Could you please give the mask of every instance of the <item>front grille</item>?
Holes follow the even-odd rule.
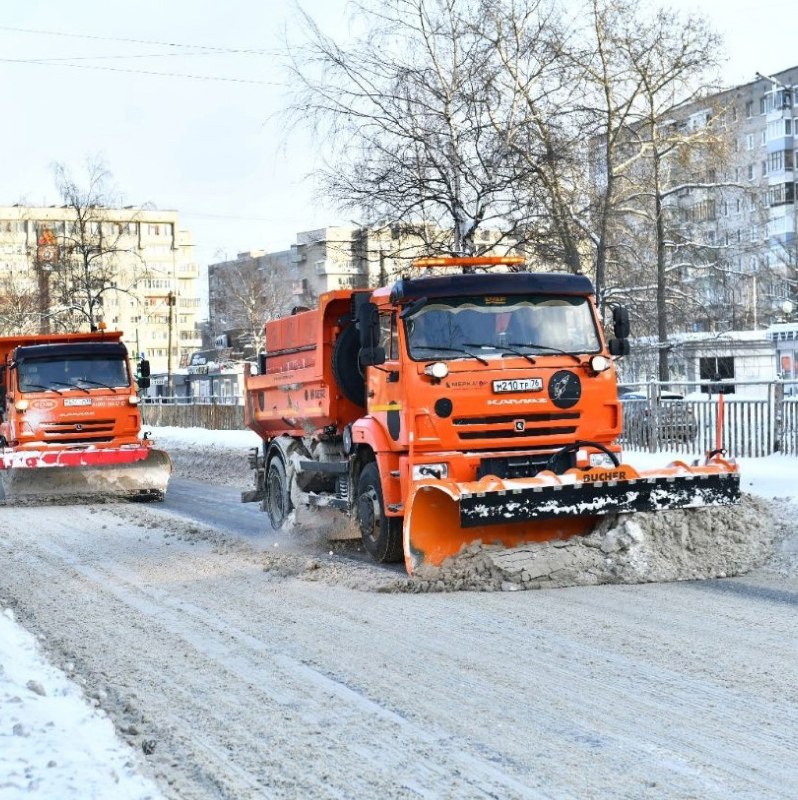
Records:
[[[480,431],[464,431],[459,433],[459,438],[464,439],[488,439],[511,438],[537,437],[566,435],[575,433],[577,429],[574,425],[567,427],[560,427],[532,428],[522,431],[518,431],[511,429]],[[515,417],[511,419],[520,419],[520,417]]]
[[[457,426],[466,425],[486,425],[511,423],[517,420],[523,420],[526,422],[548,422],[562,420],[577,420],[581,416],[579,412],[553,412],[549,413],[540,413],[474,417],[453,418],[453,424]]]
[[[56,422],[45,424],[42,429],[46,442],[57,444],[98,444],[112,442],[115,423],[113,419],[91,419],[93,420]]]

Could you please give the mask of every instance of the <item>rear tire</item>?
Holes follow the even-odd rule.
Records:
[[[356,502],[357,518],[364,546],[374,560],[380,563],[390,563],[402,561],[404,557],[402,535],[402,517],[385,517],[379,470],[375,462],[370,462],[364,466],[358,481]]]
[[[291,510],[291,504],[285,467],[280,457],[275,456],[268,464],[265,482],[265,505],[273,530],[280,530]]]

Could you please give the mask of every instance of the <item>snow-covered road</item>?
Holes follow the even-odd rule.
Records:
[[[389,592],[397,573],[333,552],[309,534],[296,541],[264,532],[261,538],[232,510],[224,514],[225,493],[190,502],[201,486],[182,481],[171,505],[0,509],[0,606],[11,606],[27,628],[41,637],[53,663],[85,682],[85,690],[110,716],[130,749],[131,792],[124,794],[110,776],[97,778],[80,793],[46,793],[45,781],[17,795],[0,780],[1,800],[25,797],[145,797],[150,776],[167,798],[439,798],[791,798],[798,794],[798,614],[798,548],[788,540],[770,566],[739,579],[635,586],[607,586],[520,593],[413,594]],[[764,494],[788,495],[775,485],[786,464],[776,459],[770,485],[763,466],[757,487]],[[9,704],[0,705],[0,769],[8,769],[1,738],[10,734]]]

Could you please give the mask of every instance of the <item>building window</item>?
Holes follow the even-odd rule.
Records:
[[[754,104],[753,101],[747,101],[745,104],[745,114],[747,118],[751,118],[753,115],[753,108]]]
[[[751,151],[754,147],[754,134],[750,133],[746,135],[746,149]]]
[[[755,176],[755,168],[753,164],[749,164],[747,167],[747,177],[749,181],[754,180]]]
[[[768,203],[771,207],[776,206],[795,203],[795,183],[791,183],[780,184],[775,186],[771,186],[768,191]]]

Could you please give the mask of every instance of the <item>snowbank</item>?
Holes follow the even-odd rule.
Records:
[[[0,617],[0,797],[11,799],[23,796],[59,800],[95,798],[113,798],[117,800],[156,800],[163,797],[154,784],[136,773],[134,754],[117,736],[111,721],[89,705],[78,686],[69,680],[64,673],[47,664],[38,650],[34,638],[15,623],[13,612],[7,608]]]

